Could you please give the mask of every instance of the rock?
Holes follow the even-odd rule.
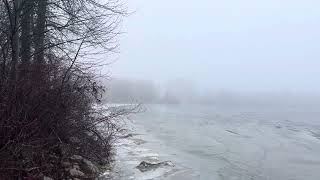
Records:
[[[112,174],[110,170],[106,170],[105,172],[100,175],[98,179],[102,179],[100,180],[105,179],[107,180],[108,179],[114,179],[113,175],[115,174]]]
[[[64,162],[62,162],[62,166],[65,168],[71,167],[72,165],[70,162],[66,161]]]
[[[75,177],[84,177],[85,175],[83,172],[75,168],[73,168],[69,170],[70,176]]]
[[[129,134],[125,135],[120,137],[121,138],[128,138],[133,137],[133,134]]]
[[[97,174],[99,171],[99,169],[90,161],[86,159],[82,159],[84,160],[81,162],[84,162],[80,165],[83,170],[87,173],[92,174]]]
[[[73,165],[73,169],[75,169],[80,170],[80,166],[76,163],[74,164]]]
[[[44,175],[43,180],[53,180],[55,179],[45,176]]]
[[[77,155],[73,155],[70,159],[76,161],[82,161],[84,158],[81,156]]]
[[[72,163],[74,169],[80,170],[86,174],[86,175],[93,176],[97,175],[99,172],[99,168],[96,166],[90,161],[86,159],[81,156],[77,155],[74,155],[69,159],[75,163]]]
[[[133,139],[133,142],[137,145],[141,145],[146,143],[147,142],[141,139]]]
[[[165,166],[174,166],[174,164],[172,162],[168,161],[157,163],[152,163],[144,161],[142,161],[136,168],[140,170],[142,172],[144,172],[152,170]]]

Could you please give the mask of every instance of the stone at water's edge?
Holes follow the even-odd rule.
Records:
[[[52,178],[45,176],[44,175],[43,180],[54,180]]]
[[[73,168],[69,170],[70,176],[73,177],[78,178],[83,177],[86,175],[84,173],[76,168]]]
[[[143,161],[137,166],[137,170],[138,169],[142,172],[144,172],[156,169],[161,167],[170,166],[174,166],[172,162],[168,161],[157,163],[152,163],[144,161]]]
[[[70,158],[70,162],[65,162],[63,163],[66,169],[69,173],[71,177],[76,178],[82,177],[87,178],[97,177],[99,173],[99,168],[95,166],[92,162],[78,155],[75,155]]]
[[[83,159],[81,168],[86,172],[91,174],[95,174],[99,173],[99,169],[90,161],[86,159]]]

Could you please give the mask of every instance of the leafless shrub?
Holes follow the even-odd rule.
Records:
[[[61,164],[66,159],[75,154],[82,156],[97,164],[104,165],[110,163],[112,155],[112,144],[119,129],[117,122],[118,118],[136,110],[136,107],[125,109],[119,109],[111,113],[107,109],[95,107],[100,101],[103,88],[95,82],[96,77],[90,70],[100,65],[94,62],[83,61],[91,54],[114,51],[117,45],[115,36],[119,34],[117,28],[121,18],[125,13],[119,1],[109,0],[105,5],[95,0],[3,0],[0,3],[0,118],[0,179],[25,178],[35,178],[46,175],[59,179],[67,176]]]

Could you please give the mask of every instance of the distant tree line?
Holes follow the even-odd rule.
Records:
[[[143,80],[116,79],[114,79],[105,83],[108,88],[106,91],[105,100],[106,102],[121,103],[160,103],[171,104],[190,103],[196,99],[195,95],[197,95],[193,89],[194,87],[185,82],[183,83],[179,82],[169,83],[168,86],[164,87],[157,86],[153,81]]]
[[[261,92],[257,91],[247,92],[243,92],[227,90],[219,90],[201,89],[191,82],[184,80],[179,81],[175,80],[171,81],[164,85],[155,84],[155,82],[146,80],[115,79],[114,79],[105,83],[108,88],[105,93],[106,93],[104,101],[111,103],[142,103],[149,104],[147,103],[162,104],[197,104],[208,105],[231,106],[261,106],[280,105],[284,106],[293,105],[291,106],[300,105],[314,105],[319,104],[320,96],[300,93],[280,92]]]
[[[115,79],[110,81],[105,82],[108,88],[105,93],[106,93],[104,101],[114,103],[142,103],[140,102],[147,103],[156,103],[159,99],[159,92],[157,88],[153,83],[152,81],[137,80]]]

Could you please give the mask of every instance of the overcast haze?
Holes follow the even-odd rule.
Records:
[[[248,91],[281,91],[316,92],[320,90],[320,50],[320,10],[320,1],[312,0],[222,0],[128,0],[129,10],[136,12],[124,21],[124,30],[126,34],[122,35],[120,53],[117,61],[111,66],[112,78],[127,78],[151,80],[159,84],[163,84],[170,80],[181,79],[189,80],[201,87],[213,89],[222,89]]]

